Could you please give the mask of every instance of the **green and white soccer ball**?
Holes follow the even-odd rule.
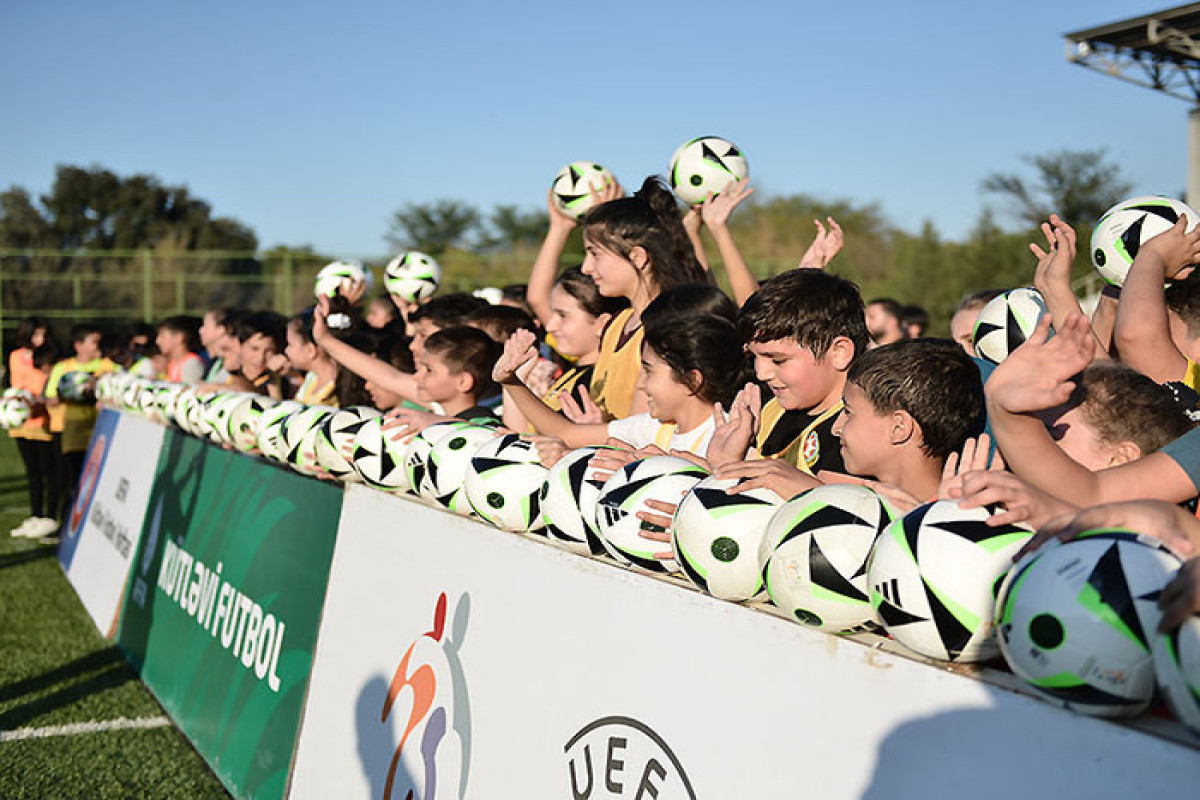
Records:
[[[300,411],[305,407],[303,403],[288,400],[279,402],[264,411],[261,416],[256,441],[258,450],[263,457],[277,463],[283,463],[285,459],[286,443],[284,439],[284,425],[289,416]]]
[[[549,538],[582,555],[597,555],[605,552],[596,525],[596,504],[604,482],[593,477],[590,460],[599,448],[585,447],[568,452],[549,468],[540,493],[540,505],[546,533]]]
[[[427,461],[434,443],[441,437],[452,431],[471,425],[467,421],[449,420],[428,426],[420,431],[408,441],[403,467],[410,491],[419,495],[420,487],[424,481],[427,468]]]
[[[263,395],[242,393],[230,409],[228,422],[230,442],[234,448],[243,453],[250,453],[257,449],[260,426],[265,412],[280,401]]]
[[[215,395],[205,404],[203,425],[205,436],[215,444],[224,445],[233,443],[230,427],[230,422],[232,411],[241,399],[240,394],[232,392],[220,392]]]
[[[637,517],[638,512],[663,513],[647,506],[647,500],[653,500],[677,505],[693,487],[709,475],[708,471],[688,460],[674,456],[653,456],[628,463],[614,473],[605,483],[597,500],[596,511],[597,528],[607,552],[621,563],[631,564],[653,572],[677,572],[680,568],[674,559],[656,559],[655,554],[671,550],[667,542],[649,539],[640,535],[643,530],[655,530],[653,526]],[[668,529],[657,529],[662,534]]]
[[[411,491],[412,487],[406,467],[410,444],[399,437],[393,438],[392,432],[384,429],[385,416],[367,418],[353,432],[353,442],[350,460],[351,465],[362,482],[374,488],[397,493]]]
[[[93,388],[93,376],[89,373],[82,371],[69,371],[60,376],[57,387],[58,395],[60,399],[66,402],[81,403],[86,403],[95,399]]]
[[[503,530],[521,532],[541,529],[543,525],[539,496],[549,470],[540,463],[540,456],[534,443],[511,432],[486,441],[476,449],[470,460],[464,483],[465,497],[477,516]]]
[[[1053,540],[1017,563],[999,591],[995,617],[1001,650],[1012,671],[1048,698],[1079,712],[1100,717],[1132,716],[1146,710],[1155,696],[1155,671],[1151,648],[1161,616],[1156,604],[1160,592],[1179,568],[1181,561],[1156,539],[1116,528],[1089,531],[1066,543]]]
[[[1152,655],[1158,683],[1164,698],[1180,722],[1196,736],[1200,738],[1200,616],[1194,615],[1177,628],[1164,634],[1152,634]]]
[[[357,260],[340,260],[329,263],[318,272],[314,287],[314,293],[317,298],[344,294],[351,283],[360,281],[364,283],[368,292],[374,287],[374,277],[370,267]]]
[[[396,295],[409,302],[420,302],[432,296],[440,286],[442,275],[441,269],[437,261],[427,254],[416,251],[409,251],[398,255],[386,265],[384,281],[385,287],[389,294]]]
[[[310,405],[287,417],[282,428],[284,462],[298,472],[305,475],[315,475],[317,471],[316,450],[316,442],[325,421],[338,410],[332,407],[320,405]]]
[[[213,400],[215,393],[203,391],[197,393],[193,402],[187,407],[186,420],[184,429],[192,435],[201,438],[207,438],[209,430],[207,419],[208,404]]]
[[[27,422],[31,415],[31,405],[27,399],[19,395],[14,395],[0,400],[0,428],[9,429],[19,428]]]
[[[1044,298],[1035,288],[1023,287],[1005,292],[992,299],[981,310],[973,332],[973,345],[976,356],[993,364],[998,364],[1025,341],[1035,328],[1042,317],[1049,314]]]
[[[335,478],[347,482],[361,482],[361,478],[355,470],[350,455],[353,451],[353,444],[359,431],[370,419],[379,419],[384,415],[376,409],[364,406],[353,406],[338,410],[327,417],[315,439],[314,450],[316,465]]]
[[[1200,219],[1196,211],[1180,200],[1164,196],[1151,195],[1128,198],[1115,205],[1104,213],[1093,230],[1090,245],[1092,263],[1098,274],[1111,285],[1122,286],[1132,263],[1143,245],[1152,238],[1168,230],[1176,224],[1181,216],[1188,216],[1187,231],[1192,231]]]
[[[867,567],[869,595],[879,621],[893,638],[917,654],[944,661],[975,662],[990,659],[999,653],[993,625],[996,592],[1017,551],[1032,537],[1031,531],[1014,525],[988,526],[989,511],[985,508],[961,509],[957,502],[945,500],[925,504],[889,524],[879,537]]]
[[[759,553],[764,583],[773,603],[801,623],[832,633],[856,632],[870,626],[875,620],[875,612],[871,604],[867,576],[867,565],[878,536],[896,516],[880,495],[866,487],[850,484],[830,484],[814,488],[783,504],[769,521]]]
[[[551,194],[555,207],[564,214],[576,220],[581,219],[593,205],[593,191],[600,192],[606,184],[616,183],[616,179],[611,171],[599,164],[585,161],[577,161],[569,164],[560,170],[552,183]]]
[[[705,136],[688,141],[677,149],[671,161],[670,178],[672,188],[679,199],[689,205],[696,205],[703,202],[710,193],[716,194],[749,174],[748,164],[741,150],[733,143],[719,137]]]
[[[417,488],[418,495],[434,502],[456,513],[468,515],[473,511],[464,491],[464,483],[475,451],[482,445],[499,435],[494,428],[469,424],[450,431],[434,440],[425,461],[425,471],[423,479]]]
[[[769,522],[783,501],[771,490],[757,489],[732,494],[728,491],[739,484],[740,480],[706,477],[694,486],[679,504],[670,529],[673,547],[681,570],[697,587],[717,598],[733,601],[755,599],[763,590],[760,547]]]

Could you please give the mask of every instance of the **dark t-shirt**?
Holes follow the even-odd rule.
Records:
[[[814,475],[822,469],[845,473],[845,466],[841,454],[840,440],[832,434],[832,428],[840,412],[840,403],[836,410],[813,414],[798,410],[784,410],[776,415],[767,413],[764,417],[770,419],[770,428],[760,432],[758,449],[761,455],[767,458],[783,458],[802,470]]]

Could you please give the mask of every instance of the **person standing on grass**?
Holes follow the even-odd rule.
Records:
[[[42,317],[28,317],[19,324],[17,335],[17,346],[9,356],[9,377],[12,388],[26,391],[33,397],[31,417],[21,426],[8,431],[16,444],[23,463],[27,479],[30,505],[30,516],[11,532],[13,536],[39,537],[51,534],[59,526],[54,516],[62,502],[54,440],[49,429],[49,418],[42,400],[49,371],[54,361],[54,351],[49,339],[48,325]]]

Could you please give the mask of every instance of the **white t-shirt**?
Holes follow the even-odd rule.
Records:
[[[673,450],[686,451],[704,457],[714,430],[714,423],[710,416],[705,422],[689,431],[679,432],[674,424],[661,422],[647,413],[643,413],[621,419],[612,420],[607,426],[609,436],[622,440],[636,449],[652,445],[656,445],[667,451]]]

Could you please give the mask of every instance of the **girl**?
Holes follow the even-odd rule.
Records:
[[[748,377],[743,344],[735,326],[723,316],[678,316],[667,312],[648,321],[644,328],[637,388],[647,397],[648,412],[602,424],[575,424],[550,410],[514,376],[518,368],[536,355],[533,338],[527,331],[519,331],[506,343],[504,354],[497,363],[492,377],[509,389],[511,398],[540,432],[558,437],[572,448],[603,444],[609,437],[619,439],[635,449],[655,445],[661,449],[687,451],[703,457],[713,431],[715,418],[721,413],[718,405],[728,405]]]
[[[58,459],[48,425],[49,419],[42,399],[49,369],[53,362],[53,350],[49,343],[48,325],[42,317],[29,317],[21,321],[17,333],[17,346],[10,355],[9,372],[11,387],[29,392],[35,398],[31,415],[24,425],[9,431],[18,448],[27,476],[31,516],[11,533],[15,536],[37,537],[52,534],[58,525],[54,517],[61,504]]]
[[[706,273],[698,262],[680,216],[675,198],[658,177],[650,176],[632,197],[618,198],[593,207],[584,218],[585,259],[581,270],[594,280],[600,295],[628,300],[631,306],[617,315],[604,330],[592,375],[591,393],[606,418],[622,418],[648,409],[646,393],[639,389],[643,332],[641,317],[648,304],[663,291],[684,284],[706,282]]]
[[[287,365],[292,369],[304,371],[304,377],[293,398],[307,405],[339,405],[336,389],[339,370],[337,365],[313,339],[313,328],[314,314],[311,308],[292,317],[287,326],[285,356]]]

